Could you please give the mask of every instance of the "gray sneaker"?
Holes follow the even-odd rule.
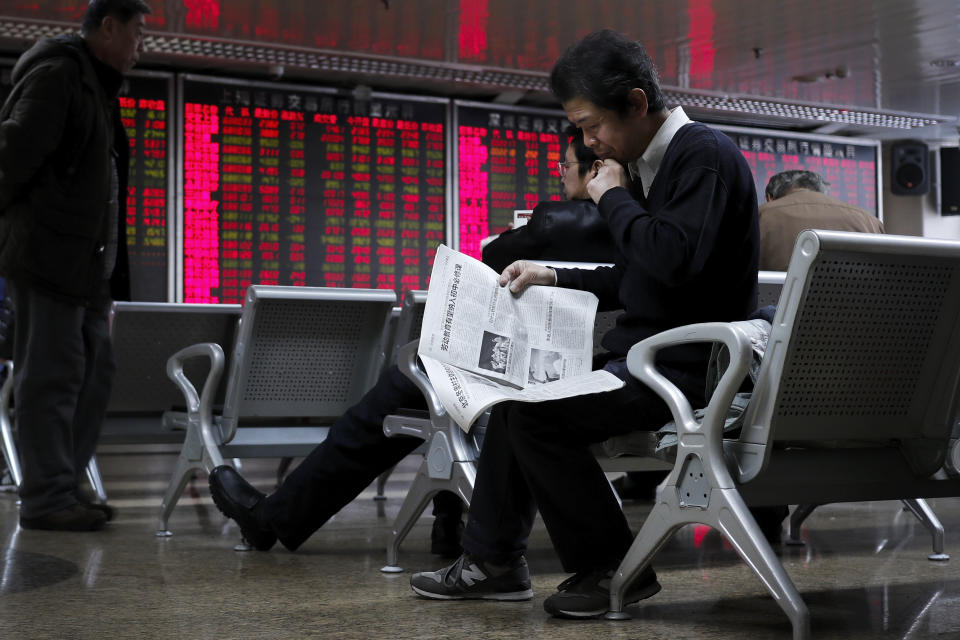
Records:
[[[419,572],[410,577],[411,587],[416,594],[427,598],[444,600],[477,599],[508,601],[530,600],[533,596],[528,567],[525,558],[521,557],[516,564],[498,573],[489,565],[464,553],[454,564],[435,572]]]

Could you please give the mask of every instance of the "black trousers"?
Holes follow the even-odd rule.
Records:
[[[33,518],[65,508],[77,502],[76,493],[87,464],[95,451],[110,395],[111,386],[116,366],[109,333],[109,298],[105,281],[103,302],[91,307],[66,303],[22,282],[8,282],[13,303],[16,326],[14,338],[14,402],[23,480],[20,490],[22,517]]]
[[[359,402],[336,421],[324,442],[317,446],[285,479],[280,488],[263,501],[260,514],[263,521],[275,530],[280,540],[287,548],[296,549],[331,517],[352,500],[383,472],[396,464],[420,445],[422,440],[408,437],[387,438],[383,432],[383,419],[401,408],[417,409],[426,407],[422,395],[415,385],[394,366],[383,372],[377,383]]]
[[[507,563],[524,553],[538,508],[564,568],[569,573],[616,567],[633,541],[633,534],[589,445],[635,430],[657,430],[671,419],[667,405],[646,386],[632,379],[620,390],[538,403],[506,402],[493,408],[479,460],[476,481],[462,543],[468,553],[495,563]],[[698,407],[703,405],[704,376],[674,371],[663,371]]]

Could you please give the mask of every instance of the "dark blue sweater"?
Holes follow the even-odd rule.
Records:
[[[621,256],[615,266],[591,270],[557,269],[558,286],[587,290],[599,296],[601,310],[624,308],[615,327],[604,335],[600,344],[615,356],[624,356],[634,343],[667,329],[692,323],[743,320],[756,308],[759,242],[757,198],[750,169],[737,147],[723,134],[701,123],[690,123],[679,129],[670,143],[646,199],[640,189],[613,188],[606,192],[598,204]],[[662,351],[658,362],[701,373],[700,366],[705,366],[710,346],[691,345]]]

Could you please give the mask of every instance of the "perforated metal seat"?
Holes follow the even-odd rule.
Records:
[[[397,297],[389,290],[256,286],[248,289],[231,358],[222,413],[214,414],[213,401],[226,361],[220,344],[206,343],[189,346],[170,357],[166,371],[184,395],[187,412],[166,414],[167,425],[186,429],[186,438],[160,510],[157,535],[168,536],[167,520],[193,470],[202,468],[209,472],[226,458],[304,456],[325,438],[330,425],[372,387],[382,367],[384,330]],[[185,363],[201,356],[211,364],[200,394],[184,372]]]
[[[164,374],[167,360],[170,354],[188,345],[210,341],[231,343],[240,311],[240,305],[204,305],[167,303],[115,302],[112,307],[110,328],[117,369],[101,433],[100,444],[161,443],[181,441],[184,436],[160,427],[164,412],[183,405],[183,396]],[[13,434],[11,415],[13,363],[7,363],[8,376],[0,393],[0,431],[4,454],[15,486],[20,486],[21,474]],[[105,503],[107,496],[95,455],[86,467],[86,475],[99,500]],[[204,375],[206,363],[194,362],[189,365],[187,373],[193,379]],[[222,384],[214,401],[222,405],[223,389]]]
[[[672,329],[635,345],[628,356],[629,370],[666,400],[678,425],[679,443],[675,466],[659,490],[656,503],[612,581],[610,618],[622,618],[623,594],[630,583],[677,529],[688,523],[704,523],[719,529],[762,581],[792,621],[795,640],[809,637],[809,611],[746,506],[960,496],[960,480],[940,473],[948,456],[958,452],[952,436],[960,369],[960,243],[893,236],[805,230],[798,238],[761,368],[738,440],[723,441],[723,417],[747,370],[752,353],[748,337],[734,325],[712,323]],[[722,342],[731,353],[731,361],[700,424],[693,419],[693,410],[678,389],[658,373],[653,364],[658,350],[677,343]]]

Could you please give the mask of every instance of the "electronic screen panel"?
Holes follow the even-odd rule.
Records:
[[[169,194],[171,182],[170,131],[172,118],[170,97],[172,85],[172,76],[133,74],[125,80],[119,99],[121,120],[126,131],[129,143],[130,161],[127,192],[127,245],[130,262],[131,299],[135,301],[166,301],[170,299],[168,281],[168,214],[171,210]]]
[[[483,238],[504,231],[513,220],[513,210],[534,208],[541,201],[564,199],[557,164],[563,157],[566,145],[562,132],[568,123],[562,111],[514,108],[508,106],[463,102],[455,102],[455,111],[457,162],[458,174],[456,180],[458,212],[459,251],[480,259],[480,242]]]
[[[862,139],[770,132],[758,129],[719,126],[734,141],[746,159],[753,173],[759,202],[765,202],[765,188],[769,178],[780,172],[790,170],[808,170],[819,174],[830,184],[829,195],[863,209],[877,217],[879,209],[878,195],[879,147],[877,142]]]
[[[167,218],[170,182],[170,159],[168,155],[168,134],[171,115],[169,110],[172,81],[170,74],[134,72],[124,81],[119,99],[120,117],[129,139],[130,151],[130,163],[127,196],[127,246],[130,264],[131,299],[135,301],[165,301],[169,299],[168,284]],[[12,89],[11,73],[14,60],[0,62],[0,102],[4,101]]]
[[[261,85],[187,75],[182,79],[183,113],[183,300],[187,302],[240,302],[249,284],[405,289],[426,288],[436,246],[445,239],[445,129],[447,101],[372,93],[368,100],[295,86]]]

